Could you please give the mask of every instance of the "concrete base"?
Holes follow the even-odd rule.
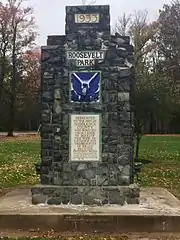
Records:
[[[31,205],[31,189],[26,189],[16,190],[9,193],[7,195],[0,199],[0,231],[3,231],[7,229],[15,231],[15,230],[20,229],[26,231],[30,229],[38,229],[41,231],[47,231],[52,229],[55,231],[63,233],[69,232],[74,233],[78,232],[81,233],[101,233],[108,234],[112,233],[139,232],[180,232],[180,202],[170,193],[167,190],[159,188],[149,188],[147,189],[142,189],[140,196],[140,204],[126,205],[122,206],[116,205],[108,205],[91,207],[83,205],[49,205],[45,204],[35,205]]]

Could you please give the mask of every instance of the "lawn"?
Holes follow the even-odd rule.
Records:
[[[163,187],[169,190],[179,198],[180,198],[180,136],[172,136],[174,137],[166,136],[151,137],[143,137],[140,147],[140,158],[145,164],[143,168],[140,176],[141,180],[141,186],[150,186]]]
[[[35,137],[29,137],[25,138],[23,137],[24,138],[6,139],[0,139],[0,188],[15,187],[17,186],[30,185],[36,184],[38,182],[38,178],[35,171],[34,164],[35,163],[40,159],[40,142],[39,138]]]
[[[173,193],[180,199],[180,137],[178,136],[171,137],[165,136],[158,136],[154,137],[150,136],[143,136],[140,147],[140,160],[145,164],[140,175],[141,182],[140,183],[141,186],[152,186],[165,187]],[[36,184],[39,181],[35,171],[34,165],[40,158],[40,138],[32,136],[34,137],[27,137],[11,139],[0,138],[0,194],[6,192],[4,189],[12,187],[32,185]],[[46,233],[42,237],[40,236],[29,238],[20,238],[16,237],[12,238],[0,237],[3,240],[10,240],[21,239],[28,240],[33,239],[40,240],[47,239],[80,240],[101,239],[103,240],[132,239],[125,236],[113,237],[81,237],[61,237],[51,238],[54,237]],[[169,238],[164,239],[179,239],[179,237]]]
[[[141,181],[140,184],[142,186],[152,186],[165,187],[173,193],[180,198],[180,137],[178,136],[171,137],[167,136],[163,136],[153,137],[147,136],[142,138],[140,149],[140,159],[145,163],[140,176]],[[38,178],[35,171],[34,164],[36,162],[40,159],[40,142],[39,138],[35,137],[26,137],[28,138],[20,139],[17,138],[8,140],[6,139],[0,139],[0,189],[4,188],[27,185],[32,185],[38,183]]]

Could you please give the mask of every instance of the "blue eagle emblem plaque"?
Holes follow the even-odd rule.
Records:
[[[87,72],[72,72],[71,75],[71,102],[100,102],[100,91],[101,73],[98,71],[91,71]]]

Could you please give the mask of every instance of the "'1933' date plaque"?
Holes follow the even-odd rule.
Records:
[[[70,161],[99,161],[101,160],[100,147],[100,115],[96,114],[81,114],[77,115],[75,114],[71,114],[70,117],[70,121],[71,125],[70,130]]]
[[[79,23],[84,24],[84,23],[88,24],[88,23],[92,24],[95,23],[99,23],[100,19],[100,17],[98,13],[93,13],[95,14],[75,14],[75,23]]]

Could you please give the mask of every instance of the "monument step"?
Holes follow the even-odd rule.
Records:
[[[116,205],[94,206],[78,205],[49,205],[45,204],[35,205],[31,204],[31,189],[25,189],[15,190],[9,193],[0,199],[0,233],[6,230],[13,231],[20,229],[23,231],[28,231],[32,229],[39,231],[49,231],[53,229],[55,232],[64,233],[70,232],[68,233],[97,234],[109,234],[114,233],[119,234],[129,232],[129,233],[134,232],[160,232],[165,233],[180,232],[180,202],[171,193],[164,189],[158,188],[148,188],[144,189],[141,189],[140,198],[140,204],[126,205],[122,206]]]

